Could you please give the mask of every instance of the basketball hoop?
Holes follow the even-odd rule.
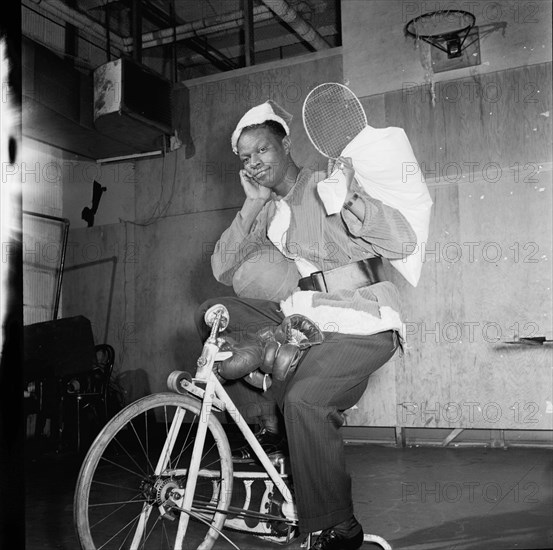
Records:
[[[461,10],[440,10],[426,13],[414,18],[407,23],[405,27],[406,34],[418,40],[422,40],[446,53],[449,58],[461,57],[463,51],[469,44],[465,45],[466,39],[475,24],[476,18],[472,13]]]

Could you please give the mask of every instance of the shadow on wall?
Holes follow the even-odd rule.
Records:
[[[173,84],[172,101],[172,105],[174,124],[178,137],[182,142],[185,152],[185,158],[189,159],[195,156],[196,152],[194,143],[191,135],[190,122],[190,96],[188,88],[181,84]]]
[[[196,308],[206,300],[218,296],[236,296],[232,287],[221,284],[215,278],[212,270],[210,258],[197,257],[190,269],[188,277],[184,277],[183,285],[188,286],[188,296],[194,297],[198,302],[193,304]],[[193,310],[190,318],[193,319]],[[215,240],[218,240],[219,236],[218,234]],[[224,229],[219,232],[224,232]]]
[[[135,401],[152,393],[147,372],[142,369],[135,369],[133,370],[126,370],[118,375],[115,380],[116,385],[120,388],[123,394],[124,405],[127,405]]]
[[[205,300],[219,296],[235,296],[233,288],[220,283],[214,278],[210,261],[208,256],[194,258],[188,272],[181,279],[180,303],[184,305],[180,324],[172,334],[169,340],[168,345],[172,352],[174,368],[194,373],[196,368],[196,362],[202,351],[202,343],[194,322],[195,311]]]
[[[88,277],[81,275],[78,279],[79,285],[76,289],[75,296],[84,295],[96,295],[99,289],[103,290],[107,281],[109,280],[108,295],[105,314],[105,321],[103,321],[103,335],[98,334],[94,334],[96,343],[108,343],[108,337],[110,326],[110,322],[113,305],[118,258],[115,255],[104,259],[73,265],[65,268],[65,272],[70,273],[74,271],[96,267],[111,264],[109,271],[109,278],[104,271],[98,271],[96,275]],[[76,303],[77,313],[80,306],[78,301],[72,302],[72,295],[66,302],[66,310],[70,311],[69,304]],[[100,312],[103,318],[103,312],[98,311],[98,316],[94,315],[93,317],[97,324],[100,320]]]
[[[192,321],[192,327],[182,327],[172,335],[169,345],[173,353],[173,359],[176,370],[184,370],[194,375],[197,365],[197,360],[200,356],[202,351],[202,343],[195,329],[194,323]],[[167,375],[171,374],[168,371]]]

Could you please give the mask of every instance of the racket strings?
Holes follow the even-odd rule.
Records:
[[[338,157],[351,140],[356,137],[367,124],[365,113],[357,97],[346,87],[336,84],[320,85],[311,92],[305,103],[303,114],[305,128],[312,142],[319,151],[326,156],[332,158]]]

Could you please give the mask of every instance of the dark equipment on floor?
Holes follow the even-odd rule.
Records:
[[[52,425],[51,434],[57,433],[57,445],[59,451],[67,442],[67,429],[73,428],[77,451],[81,451],[81,442],[85,435],[88,439],[106,423],[109,417],[110,381],[114,363],[114,348],[107,344],[95,345],[90,321],[82,315],[24,326],[24,376],[28,395],[36,399],[38,420],[36,431],[40,433],[49,417]]]

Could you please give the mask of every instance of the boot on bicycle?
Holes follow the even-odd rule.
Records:
[[[217,377],[229,380],[242,378],[250,384],[266,392],[274,380],[285,381],[297,367],[302,356],[309,347],[322,343],[324,335],[312,321],[303,315],[293,315],[285,318],[279,326],[263,328],[257,331],[253,341],[237,343],[228,338],[226,345],[233,352],[232,356],[219,364],[216,371]],[[276,422],[265,422],[255,436],[271,460],[275,462],[288,455],[286,438],[280,434]],[[254,461],[255,455],[249,445],[244,445],[233,451],[233,461],[238,463]]]

